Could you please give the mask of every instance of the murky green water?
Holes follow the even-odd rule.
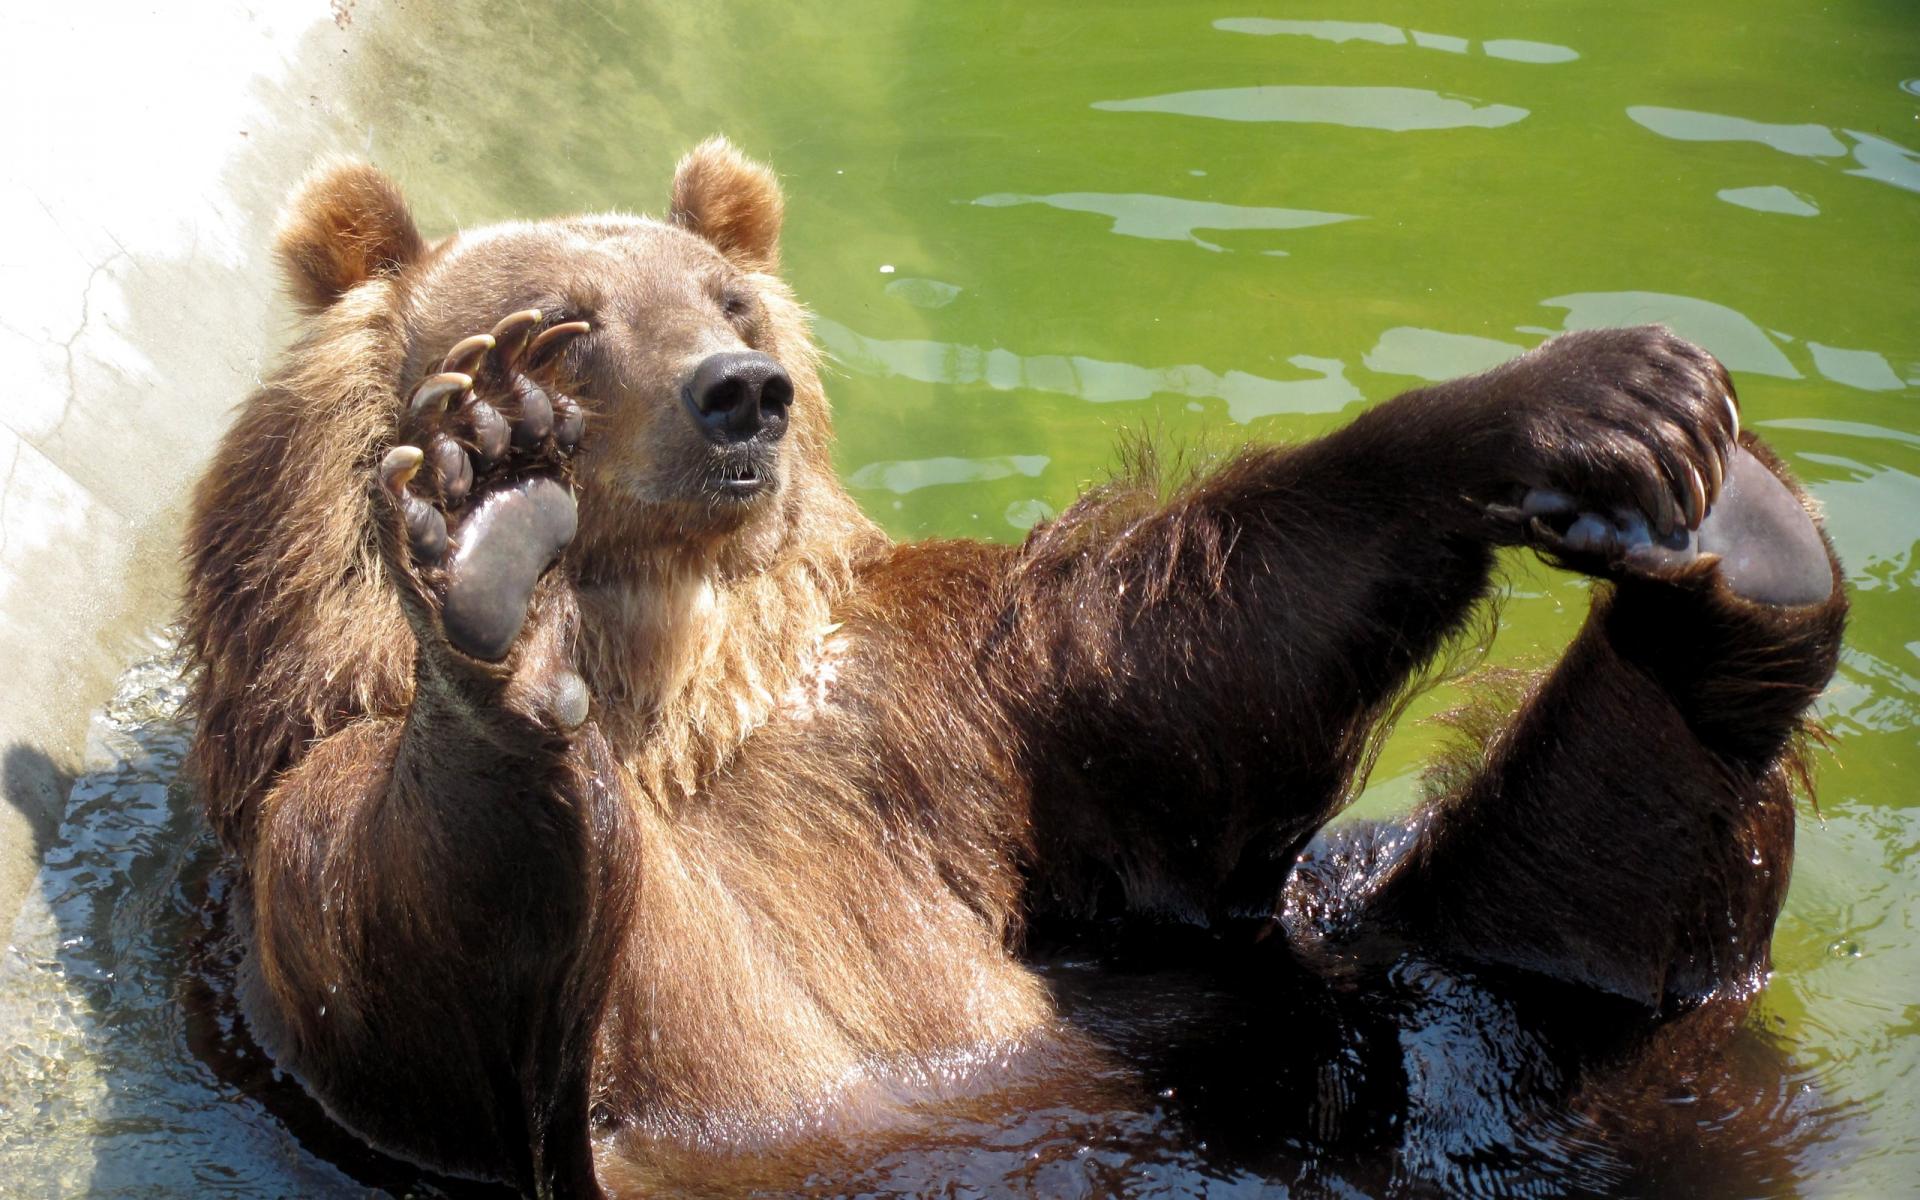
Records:
[[[1795,1191],[1818,1196],[1910,1194],[1920,1166],[1920,741],[1920,13],[1908,0],[1508,5],[992,4],[811,3],[665,7],[600,0],[457,13],[436,5],[359,6],[353,31],[367,86],[351,98],[373,156],[401,177],[429,228],[597,207],[658,210],[673,157],[716,129],[778,166],[789,192],[787,267],[833,357],[842,471],[864,503],[897,534],[1013,538],[1107,470],[1119,431],[1211,444],[1312,435],[1411,384],[1483,367],[1565,328],[1660,319],[1709,346],[1736,371],[1748,423],[1766,432],[1825,507],[1854,589],[1856,624],[1824,712],[1835,739],[1822,760],[1822,816],[1803,820],[1794,886],[1774,944],[1778,972],[1755,1016],[1791,1047],[1791,1072],[1838,1115],[1804,1155]],[[135,676],[99,730],[99,771],[84,780],[0,968],[0,991],[26,1001],[0,1018],[0,1190],[26,1195],[352,1195],[366,1186],[298,1141],[187,1046],[188,951],[211,857],[174,775],[183,735],[167,710],[178,684],[157,664]],[[1517,560],[1495,658],[1539,663],[1553,654],[1585,611],[1584,585]],[[1409,723],[1388,748],[1362,806],[1377,813],[1406,802],[1433,733]],[[309,99],[299,62],[259,86],[262,116]]]

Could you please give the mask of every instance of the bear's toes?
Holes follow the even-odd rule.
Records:
[[[560,393],[554,393],[552,397],[553,421],[552,433],[557,445],[563,450],[570,452],[576,447],[584,431],[585,423],[584,410],[572,398]]]
[[[409,485],[424,461],[424,453],[417,446],[401,445],[390,450],[382,461],[379,471],[380,484],[393,497],[399,508],[414,560],[425,565],[439,565],[446,557],[450,544],[445,518],[438,510],[410,490]]]
[[[439,494],[446,504],[456,507],[465,501],[471,489],[474,476],[472,467],[467,451],[450,436],[443,433],[434,436],[427,454],[433,465]]]
[[[515,448],[527,452],[535,451],[542,447],[553,431],[554,417],[552,402],[547,392],[522,375],[513,380],[513,396],[517,403],[518,417],[513,425],[512,442]]]
[[[567,489],[549,477],[534,476],[486,493],[460,527],[459,542],[449,565],[442,620],[449,642],[464,654],[490,662],[504,658],[519,634],[535,584],[574,535],[577,518],[575,502]]]

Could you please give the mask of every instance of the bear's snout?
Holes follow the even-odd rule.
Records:
[[[788,412],[795,392],[788,373],[771,356],[755,351],[728,351],[709,355],[696,367],[684,389],[683,398],[706,437],[717,445],[726,446],[757,439],[766,442],[777,441],[786,432]]]

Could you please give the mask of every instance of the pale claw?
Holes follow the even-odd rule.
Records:
[[[410,402],[410,410],[413,415],[420,416],[430,412],[445,412],[450,398],[460,395],[472,387],[472,379],[470,375],[460,372],[445,372],[428,377],[417,387]]]
[[[557,325],[545,330],[536,337],[528,348],[526,358],[530,367],[543,363],[560,349],[580,335],[590,331],[592,325],[585,321],[573,321]]]
[[[511,371],[516,367],[532,333],[542,319],[542,311],[538,309],[527,309],[509,315],[496,324],[490,334],[498,343],[492,360],[503,374]]]
[[[486,355],[495,345],[495,338],[489,334],[478,334],[467,338],[456,344],[446,355],[441,364],[440,371],[447,373],[459,373],[471,375]]]

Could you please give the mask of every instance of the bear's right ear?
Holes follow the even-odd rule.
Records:
[[[427,251],[398,188],[385,174],[368,164],[351,161],[322,163],[301,183],[280,220],[276,235],[277,249],[295,300],[309,310],[324,309],[353,287],[372,278],[395,273],[422,258]]]

